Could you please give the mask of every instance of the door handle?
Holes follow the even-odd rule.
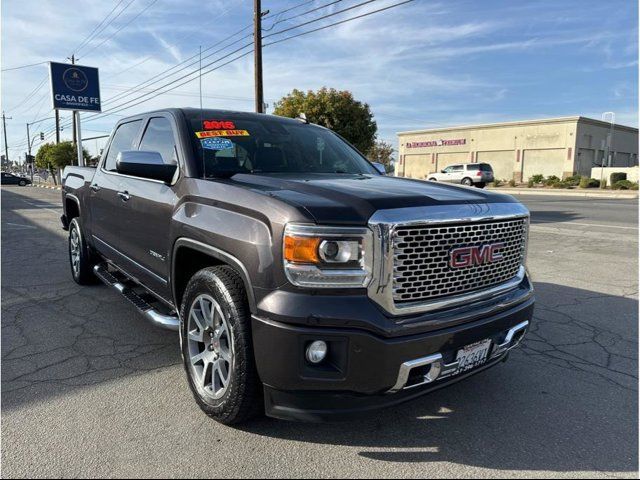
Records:
[[[126,202],[127,201],[130,199],[130,196],[128,192],[126,191],[118,191],[117,194],[121,199],[121,200]]]
[[[90,187],[92,191],[97,192],[102,188],[96,183],[95,183],[90,186]]]

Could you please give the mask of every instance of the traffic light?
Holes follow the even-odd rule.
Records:
[[[45,138],[44,133],[42,132],[40,132],[40,139],[42,142]]]
[[[33,164],[35,160],[35,156],[27,154],[26,155],[26,163],[29,164]]]

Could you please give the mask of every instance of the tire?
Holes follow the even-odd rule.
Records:
[[[430,178],[429,181],[437,182],[437,179],[435,178]]]
[[[180,313],[180,334],[181,352],[189,386],[198,406],[209,416],[219,422],[228,425],[241,423],[263,412],[263,389],[259,380],[255,363],[250,325],[250,314],[243,282],[237,273],[230,266],[217,266],[202,269],[191,278],[184,293]]]
[[[70,266],[73,280],[80,285],[89,285],[97,283],[97,279],[93,273],[93,268],[95,264],[95,257],[86,243],[79,219],[77,217],[72,219],[69,225],[69,234],[68,245]]]
[[[474,185],[476,186],[476,187],[481,189],[485,188],[486,184],[485,182],[480,182]]]
[[[461,183],[464,185],[468,186],[472,186],[473,184],[473,183],[471,179],[472,178],[467,177],[463,178]]]
[[[24,180],[20,180],[19,182],[19,186],[24,186],[22,187],[26,186],[26,181]]]

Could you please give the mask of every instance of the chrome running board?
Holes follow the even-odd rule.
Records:
[[[156,326],[167,330],[178,331],[180,323],[178,316],[166,315],[159,312],[150,305],[147,301],[142,298],[132,289],[117,279],[107,268],[105,264],[99,264],[93,267],[94,273],[102,282],[116,290],[134,305],[145,317],[149,321]]]

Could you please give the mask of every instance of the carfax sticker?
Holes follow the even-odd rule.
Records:
[[[202,147],[205,149],[214,150],[224,150],[233,148],[233,143],[229,139],[218,137],[214,137],[212,138],[205,138],[201,140]]]
[[[203,128],[206,130],[222,130],[220,129],[228,130],[232,130],[236,129],[234,122],[230,121],[222,120],[203,120]]]
[[[228,130],[214,130],[202,131],[196,132],[197,139],[198,138],[221,137],[246,136],[249,136],[249,132],[246,130],[236,130],[230,129]]]

